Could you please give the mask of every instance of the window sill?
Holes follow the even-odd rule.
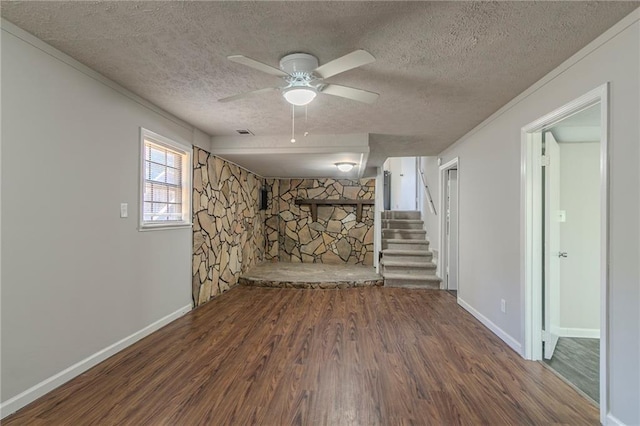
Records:
[[[192,228],[193,224],[191,223],[182,223],[180,224],[169,224],[147,225],[140,225],[137,230],[141,232],[153,231],[168,230],[177,229]]]

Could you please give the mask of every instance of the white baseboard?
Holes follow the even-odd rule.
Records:
[[[551,326],[551,332],[561,337],[589,338],[600,338],[600,330],[598,329],[569,328],[563,327],[559,327]]]
[[[624,423],[615,417],[610,413],[608,413],[606,419],[606,426],[626,426]]]
[[[160,319],[138,331],[103,349],[84,359],[62,371],[50,377],[21,393],[0,404],[0,418],[3,418],[13,413],[42,396],[79,375],[113,355],[145,337],[164,326],[192,310],[192,305],[188,305]]]
[[[459,297],[458,298],[458,304],[470,313],[479,321],[502,340],[517,353],[523,357],[522,349],[522,345],[515,339],[487,318],[466,302]]]

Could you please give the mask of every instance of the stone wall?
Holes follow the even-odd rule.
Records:
[[[295,199],[374,199],[375,180],[293,179],[264,179],[194,146],[193,165],[193,243],[192,292],[195,306],[199,306],[238,283],[241,274],[262,261],[306,263],[352,264],[373,265],[373,234],[374,210],[372,205],[363,206],[362,221],[356,221],[356,206],[318,206],[318,219],[313,222],[309,206],[297,206]],[[267,210],[259,211],[260,187],[268,188]]]
[[[279,213],[280,202],[279,197],[279,179],[266,179],[266,186],[268,189],[268,199],[265,224],[265,231],[266,245],[265,260],[273,262],[277,262],[280,257],[279,252],[280,248],[279,227],[280,220]]]
[[[199,148],[194,147],[193,160],[193,239],[192,292],[195,306],[199,306],[237,283],[240,275],[251,267],[265,260],[265,223],[266,213],[259,210],[259,190],[266,183],[263,179],[233,164],[216,157]]]
[[[266,223],[267,241],[277,241],[277,247],[273,244],[267,255],[267,259],[276,260],[275,253],[278,253],[277,259],[284,262],[323,263],[341,263],[373,265],[374,205],[363,206],[362,221],[356,221],[356,206],[318,206],[317,222],[312,220],[310,206],[299,206],[295,204],[295,199],[363,199],[370,200],[375,198],[375,179],[349,180],[319,179],[281,179],[266,182],[270,187],[272,201]]]

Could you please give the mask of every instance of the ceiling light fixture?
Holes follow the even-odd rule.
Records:
[[[352,170],[356,164],[357,163],[351,162],[339,162],[335,163],[335,165],[340,171],[344,172],[348,172]]]
[[[317,93],[315,89],[311,87],[307,86],[294,86],[283,90],[283,95],[286,101],[293,105],[298,106],[303,106],[308,104],[316,97]]]

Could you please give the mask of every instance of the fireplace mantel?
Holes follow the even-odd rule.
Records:
[[[376,200],[354,199],[298,199],[294,201],[296,205],[309,205],[311,209],[312,219],[315,223],[317,220],[317,206],[338,205],[356,205],[356,220],[361,223],[362,219],[362,213],[363,205],[374,205]]]

